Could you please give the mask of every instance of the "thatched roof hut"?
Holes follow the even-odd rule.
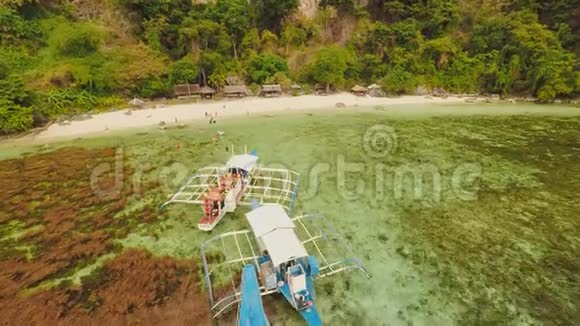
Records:
[[[269,85],[263,85],[260,92],[260,95],[265,96],[278,96],[282,95],[282,89],[281,85],[277,84],[273,84]]]
[[[174,86],[174,93],[176,97],[187,97],[200,94],[200,90],[201,88],[199,84],[179,84]]]
[[[212,98],[213,96],[216,92],[216,90],[208,86],[203,86],[199,91],[200,96],[203,98]]]
[[[225,96],[230,97],[236,96],[241,97],[243,97],[249,95],[250,93],[245,85],[226,85],[228,86],[224,86],[223,92]]]
[[[355,86],[351,88],[351,92],[356,95],[361,96],[362,96],[366,95],[367,91],[367,88],[359,85],[355,85]]]

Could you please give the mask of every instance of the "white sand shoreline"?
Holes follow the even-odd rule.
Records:
[[[342,93],[333,95],[325,96],[308,95],[292,97],[264,98],[251,97],[232,100],[212,101],[171,105],[159,108],[151,109],[132,110],[131,114],[127,114],[127,110],[114,111],[93,115],[91,119],[76,121],[70,121],[70,124],[53,124],[46,129],[32,136],[32,140],[45,140],[53,138],[73,137],[110,131],[116,131],[125,129],[157,125],[164,121],[166,124],[185,123],[197,120],[208,120],[205,114],[217,114],[217,119],[228,117],[243,116],[267,113],[286,112],[305,110],[322,110],[335,109],[337,103],[343,103],[346,107],[359,106],[368,106],[404,104],[439,103],[461,103],[464,99],[456,97],[440,98],[434,98],[430,99],[423,96],[406,96],[394,98],[360,97],[347,93]]]
[[[232,100],[206,101],[191,103],[168,105],[163,107],[135,110],[120,110],[96,114],[89,119],[81,120],[73,120],[66,124],[55,123],[41,131],[17,137],[0,140],[0,143],[42,143],[71,138],[106,135],[111,132],[158,125],[163,122],[169,126],[196,121],[210,120],[205,113],[217,114],[217,119],[231,118],[243,116],[255,116],[263,114],[279,114],[306,111],[320,111],[339,110],[336,103],[342,103],[346,107],[372,108],[379,106],[384,106],[394,113],[431,113],[437,114],[460,113],[472,114],[501,113],[511,114],[522,113],[549,113],[544,108],[540,107],[524,110],[515,106],[511,109],[498,111],[482,108],[460,112],[456,110],[446,110],[442,108],[434,109],[429,104],[460,104],[466,102],[467,97],[450,96],[446,98],[419,96],[404,96],[392,98],[368,97],[355,96],[349,93],[341,93],[327,96],[307,95],[291,97],[263,98],[252,97]],[[392,108],[393,105],[409,105],[407,104],[426,105],[420,108]],[[580,114],[580,110],[573,110],[572,115]]]

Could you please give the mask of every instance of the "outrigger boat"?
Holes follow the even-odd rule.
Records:
[[[278,293],[297,311],[302,315],[309,325],[321,325],[322,323],[314,304],[314,280],[350,270],[359,270],[368,277],[372,277],[360,261],[354,257],[345,240],[331,228],[321,215],[314,214],[291,218],[281,205],[269,204],[260,206],[256,204],[254,209],[245,215],[252,230],[233,231],[216,236],[203,244],[201,250],[206,285],[208,289],[212,317],[218,318],[238,304],[239,325],[269,325],[262,306],[261,296]],[[231,283],[232,289],[228,292],[224,292],[224,284]],[[342,256],[347,253],[347,257]]]
[[[182,203],[202,205],[203,217],[199,220],[198,229],[211,232],[228,212],[232,212],[240,205],[251,206],[254,199],[261,203],[275,203],[281,205],[285,210],[290,211],[295,200],[299,177],[297,172],[287,169],[266,168],[258,166],[258,156],[255,152],[248,154],[232,155],[225,165],[220,167],[206,167],[199,170],[166,202],[161,205],[162,208],[171,203]]]

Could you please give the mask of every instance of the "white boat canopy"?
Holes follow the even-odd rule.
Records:
[[[299,258],[309,256],[301,242],[296,235],[294,229],[277,229],[261,238],[266,248],[274,266],[278,266],[283,263]]]
[[[277,229],[284,228],[294,229],[295,225],[285,211],[282,206],[273,204],[266,204],[255,209],[246,214],[246,217],[256,238],[259,238]]]
[[[276,266],[294,259],[309,256],[302,243],[297,236],[294,230],[295,226],[291,219],[280,205],[264,205],[246,214],[247,219],[259,244],[263,245],[268,252],[274,266]]]
[[[257,156],[249,154],[243,154],[241,155],[236,155],[232,156],[228,162],[226,163],[226,167],[229,168],[235,168],[242,169],[248,172],[251,172],[257,164],[258,158]]]

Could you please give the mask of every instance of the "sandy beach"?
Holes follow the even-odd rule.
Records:
[[[82,120],[73,120],[66,124],[58,123],[53,124],[44,130],[31,136],[32,140],[46,140],[56,138],[62,138],[75,137],[90,134],[163,124],[167,125],[205,119],[211,119],[205,114],[217,115],[217,119],[239,116],[248,116],[267,113],[288,112],[303,110],[320,110],[337,109],[337,103],[342,103],[346,107],[358,106],[363,107],[369,107],[385,105],[418,104],[425,103],[461,103],[466,99],[457,97],[439,98],[432,98],[421,96],[406,96],[394,98],[361,97],[346,93],[342,93],[326,96],[307,95],[294,97],[262,98],[253,97],[238,99],[201,102],[185,104],[168,105],[163,107],[134,110],[121,110],[93,115],[90,119]]]
[[[168,104],[148,103],[142,109],[124,109],[90,115],[85,118],[73,119],[51,124],[43,129],[35,130],[25,134],[0,139],[0,144],[29,143],[42,143],[79,137],[87,137],[104,135],[114,131],[121,131],[133,128],[142,128],[152,126],[165,126],[170,127],[196,121],[209,121],[213,116],[218,121],[231,118],[257,116],[267,114],[284,114],[303,111],[311,112],[355,109],[360,110],[382,108],[390,114],[430,114],[434,115],[459,114],[522,114],[579,115],[580,109],[570,106],[551,107],[549,111],[543,106],[512,104],[501,101],[501,107],[494,105],[484,105],[486,101],[483,97],[450,96],[446,98],[425,96],[375,97],[359,97],[346,92],[325,96],[313,95],[289,96],[270,98],[251,97],[236,99],[226,99],[178,104]],[[468,105],[471,109],[457,108],[462,104]],[[453,104],[448,107],[440,104]]]

